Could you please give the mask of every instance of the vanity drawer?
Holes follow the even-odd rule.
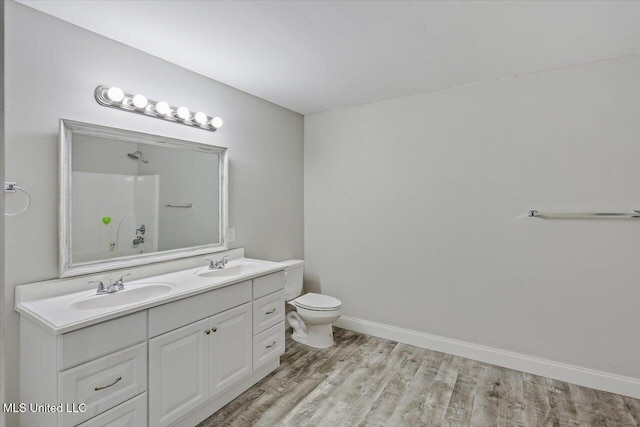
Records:
[[[129,347],[135,344],[146,341],[147,337],[147,319],[146,310],[118,318],[61,335],[59,364],[58,369],[61,371]],[[108,294],[103,298],[109,298]]]
[[[125,402],[106,412],[79,425],[78,427],[142,427],[147,426],[147,394],[144,393],[136,397]]]
[[[276,357],[282,355],[285,350],[285,329],[284,322],[280,322],[280,323],[255,336],[253,340],[253,368],[254,370]]]
[[[272,293],[279,290],[284,289],[285,282],[284,275],[284,271],[279,271],[275,273],[253,279],[253,298],[256,299]]]
[[[211,316],[240,305],[251,300],[251,280],[243,282],[173,302],[149,309],[149,338],[154,337],[194,322]]]
[[[65,403],[86,404],[86,413],[69,413],[63,412],[59,414],[59,425],[63,427],[72,426],[91,418],[145,391],[147,383],[147,346],[146,342],[130,348],[71,369],[63,372],[59,373],[59,401]]]
[[[284,321],[285,315],[285,310],[284,291],[282,290],[253,301],[253,331],[254,335],[259,333],[276,324]]]

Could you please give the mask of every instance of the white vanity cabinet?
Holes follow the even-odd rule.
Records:
[[[59,413],[32,413],[28,411],[20,414],[21,425],[30,427],[45,426],[49,427],[164,426],[193,426],[222,407],[279,366],[279,356],[284,353],[284,272],[276,271],[271,273],[145,308],[139,311],[66,333],[57,335],[29,317],[21,317],[21,402],[77,405],[86,403],[86,412],[74,411],[72,405]]]

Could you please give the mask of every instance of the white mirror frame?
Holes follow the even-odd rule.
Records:
[[[155,263],[228,250],[227,242],[228,222],[228,171],[227,148],[214,146],[202,143],[182,140],[155,135],[85,123],[60,118],[59,127],[59,277],[64,278]],[[72,218],[71,202],[72,194],[71,184],[72,180],[72,137],[74,133],[137,143],[141,142],[154,145],[187,149],[203,152],[219,154],[219,198],[218,207],[219,229],[219,243],[189,247],[80,263],[72,264],[71,230]]]

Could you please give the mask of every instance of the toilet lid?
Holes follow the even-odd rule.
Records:
[[[339,309],[342,305],[340,300],[331,296],[314,293],[308,293],[292,301],[298,306],[310,310],[322,311]]]

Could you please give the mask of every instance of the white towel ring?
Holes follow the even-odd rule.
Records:
[[[26,196],[27,198],[27,202],[25,206],[20,210],[16,212],[8,213],[4,213],[5,216],[17,216],[21,214],[26,211],[29,207],[31,202],[31,199],[29,193],[23,188],[19,186],[15,185],[11,187],[15,190],[19,190],[23,192]]]

